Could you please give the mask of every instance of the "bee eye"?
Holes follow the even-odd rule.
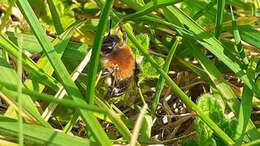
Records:
[[[101,51],[106,54],[109,53],[111,53],[114,48],[116,45],[116,44],[120,43],[121,40],[120,39],[117,35],[109,35],[105,37],[102,45]]]

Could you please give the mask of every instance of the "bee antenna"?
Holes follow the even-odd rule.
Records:
[[[112,27],[112,20],[110,15],[109,22],[109,31],[108,36],[110,36]]]

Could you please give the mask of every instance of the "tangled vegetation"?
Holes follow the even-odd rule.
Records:
[[[171,145],[202,146],[243,145],[251,146],[260,144],[260,74],[260,20],[260,0],[254,0],[105,0],[0,0],[0,7],[0,110],[0,146],[31,145],[57,146],[118,145]],[[125,48],[130,48],[135,64],[135,69],[129,78],[117,81],[114,70],[107,75],[107,67],[100,61],[104,55],[104,39],[111,34],[117,35]],[[127,57],[121,55],[119,62],[127,63]],[[119,93],[115,97],[111,92]],[[112,85],[107,84],[112,80]]]

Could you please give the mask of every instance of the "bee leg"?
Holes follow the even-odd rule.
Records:
[[[112,73],[107,69],[103,69],[102,72],[101,77],[104,78],[111,76]]]
[[[114,77],[110,77],[112,78],[112,83],[109,85],[108,90],[106,94],[106,99],[109,99],[113,97],[116,91],[115,92],[116,85],[115,87],[116,83],[116,79]]]
[[[134,77],[133,75],[134,81],[134,95],[136,98],[138,93],[139,87],[139,77],[140,71],[140,67],[135,61]]]
[[[138,84],[139,80],[140,68],[140,66],[135,62],[134,76],[134,80],[136,85],[139,86],[139,82]]]

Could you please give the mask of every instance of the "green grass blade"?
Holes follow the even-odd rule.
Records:
[[[21,98],[23,97],[22,94],[22,86],[23,86],[21,82],[23,74],[22,57],[22,50],[19,50],[19,54],[17,60],[17,70],[18,76],[20,80],[17,80],[17,90],[18,106],[18,122],[17,120],[18,124],[18,140],[19,146],[23,146],[24,144],[23,129],[22,125],[23,126],[22,109],[23,109],[22,104],[23,99]]]
[[[58,146],[87,146],[91,145],[89,140],[85,138],[81,138],[64,134],[65,133],[58,132],[51,129],[46,128],[34,125],[24,124],[23,125],[24,133],[25,145],[32,145],[32,143],[35,145],[39,145]],[[15,120],[0,116],[0,133],[4,135],[6,135],[11,138],[16,137],[17,137],[18,129],[17,121]],[[97,144],[93,143],[91,143],[95,145]]]
[[[223,21],[224,12],[225,4],[225,0],[217,0],[217,13],[216,17],[215,30],[215,37],[218,39],[220,35],[222,29],[221,29]]]
[[[246,144],[242,144],[241,146],[259,146],[260,144],[260,139],[256,140]]]
[[[57,51],[59,58],[61,58],[64,53],[64,51],[67,47],[68,50],[73,48],[68,46],[70,45],[69,39],[74,32],[75,32],[76,28],[80,27],[84,21],[80,22],[77,22],[73,24],[69,27],[60,35],[54,40],[53,41],[55,50]],[[42,56],[37,62],[37,66],[39,66],[43,71],[49,75],[52,75],[54,71],[53,67],[51,65],[46,56]],[[39,92],[43,92],[41,91],[46,87],[43,85],[39,83],[42,83],[38,81],[38,79],[30,75],[29,76],[30,79],[25,80],[24,85],[25,83],[25,86],[31,89],[36,90]],[[34,40],[36,45],[32,45],[32,46],[36,46],[39,45],[38,47],[42,49],[36,38],[31,36],[30,39]],[[57,84],[60,89],[61,85],[62,84]],[[30,43],[26,46],[23,47],[29,47]],[[74,49],[73,52],[77,55],[79,54],[75,53],[75,50]],[[59,90],[53,89],[54,91],[58,91]],[[27,45],[28,41],[27,41],[23,43],[26,43]],[[78,58],[82,58],[80,57],[78,56]],[[23,41],[23,40],[24,39],[20,40]]]
[[[95,93],[95,88],[97,71],[100,59],[100,54],[103,38],[105,31],[105,29],[108,23],[108,18],[113,4],[113,0],[106,0],[105,3],[101,12],[100,20],[99,21],[97,30],[93,45],[93,49],[91,59],[89,65],[92,68],[88,70],[88,75],[89,81],[88,79],[87,88],[86,99],[88,103],[92,104],[94,103]]]
[[[241,59],[244,63],[245,64],[247,65],[249,62],[247,58],[241,42],[241,38],[240,35],[236,21],[233,11],[232,7],[230,7],[231,11],[232,21],[232,25],[233,33],[235,41],[235,47],[237,50],[241,58]]]
[[[121,118],[114,110],[109,107],[98,98],[97,97],[96,101],[99,106],[103,107],[106,112],[107,113],[108,113],[109,118],[118,130],[122,135],[124,138],[125,139],[129,141],[130,143],[130,139],[132,135],[127,126],[121,119]]]
[[[211,8],[212,10],[212,7],[216,4],[217,0],[214,0],[210,2],[206,7],[202,9],[192,16],[192,19],[195,20],[199,19],[202,15],[206,14]]]
[[[47,0],[48,5],[52,16],[52,18],[56,32],[58,35],[62,33],[63,31],[64,33],[64,30],[61,23],[60,18],[53,2],[53,0]]]
[[[196,104],[192,102],[190,98],[177,86],[175,82],[171,80],[171,79],[160,67],[156,62],[150,55],[146,53],[145,49],[141,45],[135,37],[130,30],[127,25],[123,25],[123,27],[125,30],[130,39],[133,43],[142,53],[151,63],[156,70],[164,77],[166,82],[170,85],[173,91],[181,98],[183,102],[197,114],[204,122],[208,124],[208,126],[212,128],[213,131],[227,143],[227,144],[232,145],[234,144],[234,141],[223,131],[207,116],[200,110]]]
[[[142,9],[140,9],[136,12],[132,14],[127,15],[121,19],[125,20],[128,20],[134,18],[140,17],[141,16],[146,15],[162,7],[169,6],[167,5],[172,5],[178,2],[178,0],[161,0],[155,5],[156,4],[152,1],[148,2],[147,4],[142,7]]]
[[[252,108],[252,102],[253,94],[250,89],[246,86],[244,86],[243,89],[242,99],[240,107],[240,109],[238,117],[238,123],[236,129],[236,133],[235,138],[237,142],[241,144],[243,140],[245,133],[247,127],[250,119]]]
[[[156,89],[156,93],[152,99],[152,112],[155,112],[156,109],[160,99],[160,96],[164,86],[165,80],[164,78],[160,76],[158,81],[157,84]],[[170,64],[172,60],[174,54],[176,50],[178,45],[181,43],[181,39],[183,38],[180,37],[176,37],[176,39],[169,52],[164,65],[163,68],[164,71],[167,72],[168,72]]]
[[[80,25],[84,22],[80,22],[78,23],[72,24],[69,28],[68,27],[64,33],[63,33],[55,40],[52,42],[55,44],[55,48],[58,53],[62,54],[63,51],[66,47],[69,41],[69,38],[77,27],[82,26]],[[34,36],[30,35],[18,34],[10,34],[13,36],[20,48],[27,49],[31,47],[33,48],[37,48],[38,47],[41,51],[42,49],[37,40]],[[29,74],[29,78],[24,81],[24,85],[28,88],[35,91],[42,92],[45,87],[44,85],[40,84],[40,81],[38,81],[39,79],[30,80],[34,78],[31,74]],[[53,69],[48,61],[46,56],[42,56],[38,61],[37,64],[44,72],[50,75],[53,73]],[[24,96],[23,101],[24,102],[28,103],[28,106],[24,109],[29,109],[29,103],[31,108],[32,107],[35,107],[35,105],[30,97],[29,99],[28,96]],[[12,111],[14,107],[10,106],[8,107],[8,111]],[[73,48],[74,47],[70,45],[69,49]],[[39,118],[36,119],[40,119],[43,117],[39,115]],[[10,117],[13,115],[7,115]],[[75,54],[79,55],[74,51]],[[58,84],[58,86],[62,86],[60,85]],[[37,111],[36,107],[35,110],[36,111]],[[43,120],[42,120],[43,122],[45,121]]]
[[[238,118],[238,123],[237,125],[235,138],[237,141],[237,143],[241,144],[243,140],[247,126],[249,122],[251,114],[252,106],[253,93],[252,92],[247,86],[244,86],[243,89],[243,93],[241,98],[242,98],[239,111]],[[235,47],[236,47],[242,61],[247,65],[249,62],[247,58],[241,42],[241,39],[236,21],[233,11],[232,7],[230,7],[231,11],[232,19],[232,27],[235,40]],[[251,75],[251,73],[253,69],[249,68],[247,71],[251,77],[252,78],[254,78],[254,75]],[[252,66],[251,64],[250,68]],[[254,74],[253,72],[252,74]]]
[[[78,98],[83,98],[82,94],[81,93],[76,85],[72,80],[70,77],[70,75],[66,69],[66,68],[59,58],[59,57],[55,50],[50,41],[41,27],[41,26],[37,18],[32,9],[27,1],[23,0],[18,0],[18,6],[23,13],[25,17],[26,18],[39,42],[48,58],[51,64],[54,69],[56,74],[61,81],[68,95],[72,97],[75,102],[80,102]],[[79,111],[81,115],[83,120],[87,123],[93,136],[100,144],[105,145],[111,145],[111,141],[110,140],[97,120],[93,115],[92,113],[86,111],[81,109]]]
[[[243,26],[245,27],[241,27],[239,28],[240,32],[240,35],[243,41],[244,41],[252,45],[253,46],[257,47],[255,48],[260,48],[260,31],[250,26]]]
[[[67,99],[58,99],[51,95],[43,94],[38,93],[38,92],[27,89],[28,88],[21,87],[22,93],[26,95],[26,96],[30,96],[31,98],[46,101],[52,103],[60,104],[61,105],[72,108],[80,108],[96,112],[104,113],[105,111],[102,109],[96,107],[96,106],[85,103],[83,99],[79,99],[82,101],[80,102],[75,102],[71,100]],[[5,88],[10,89],[8,90],[16,91],[16,90],[18,86],[16,86],[14,85],[0,80],[0,89]]]

